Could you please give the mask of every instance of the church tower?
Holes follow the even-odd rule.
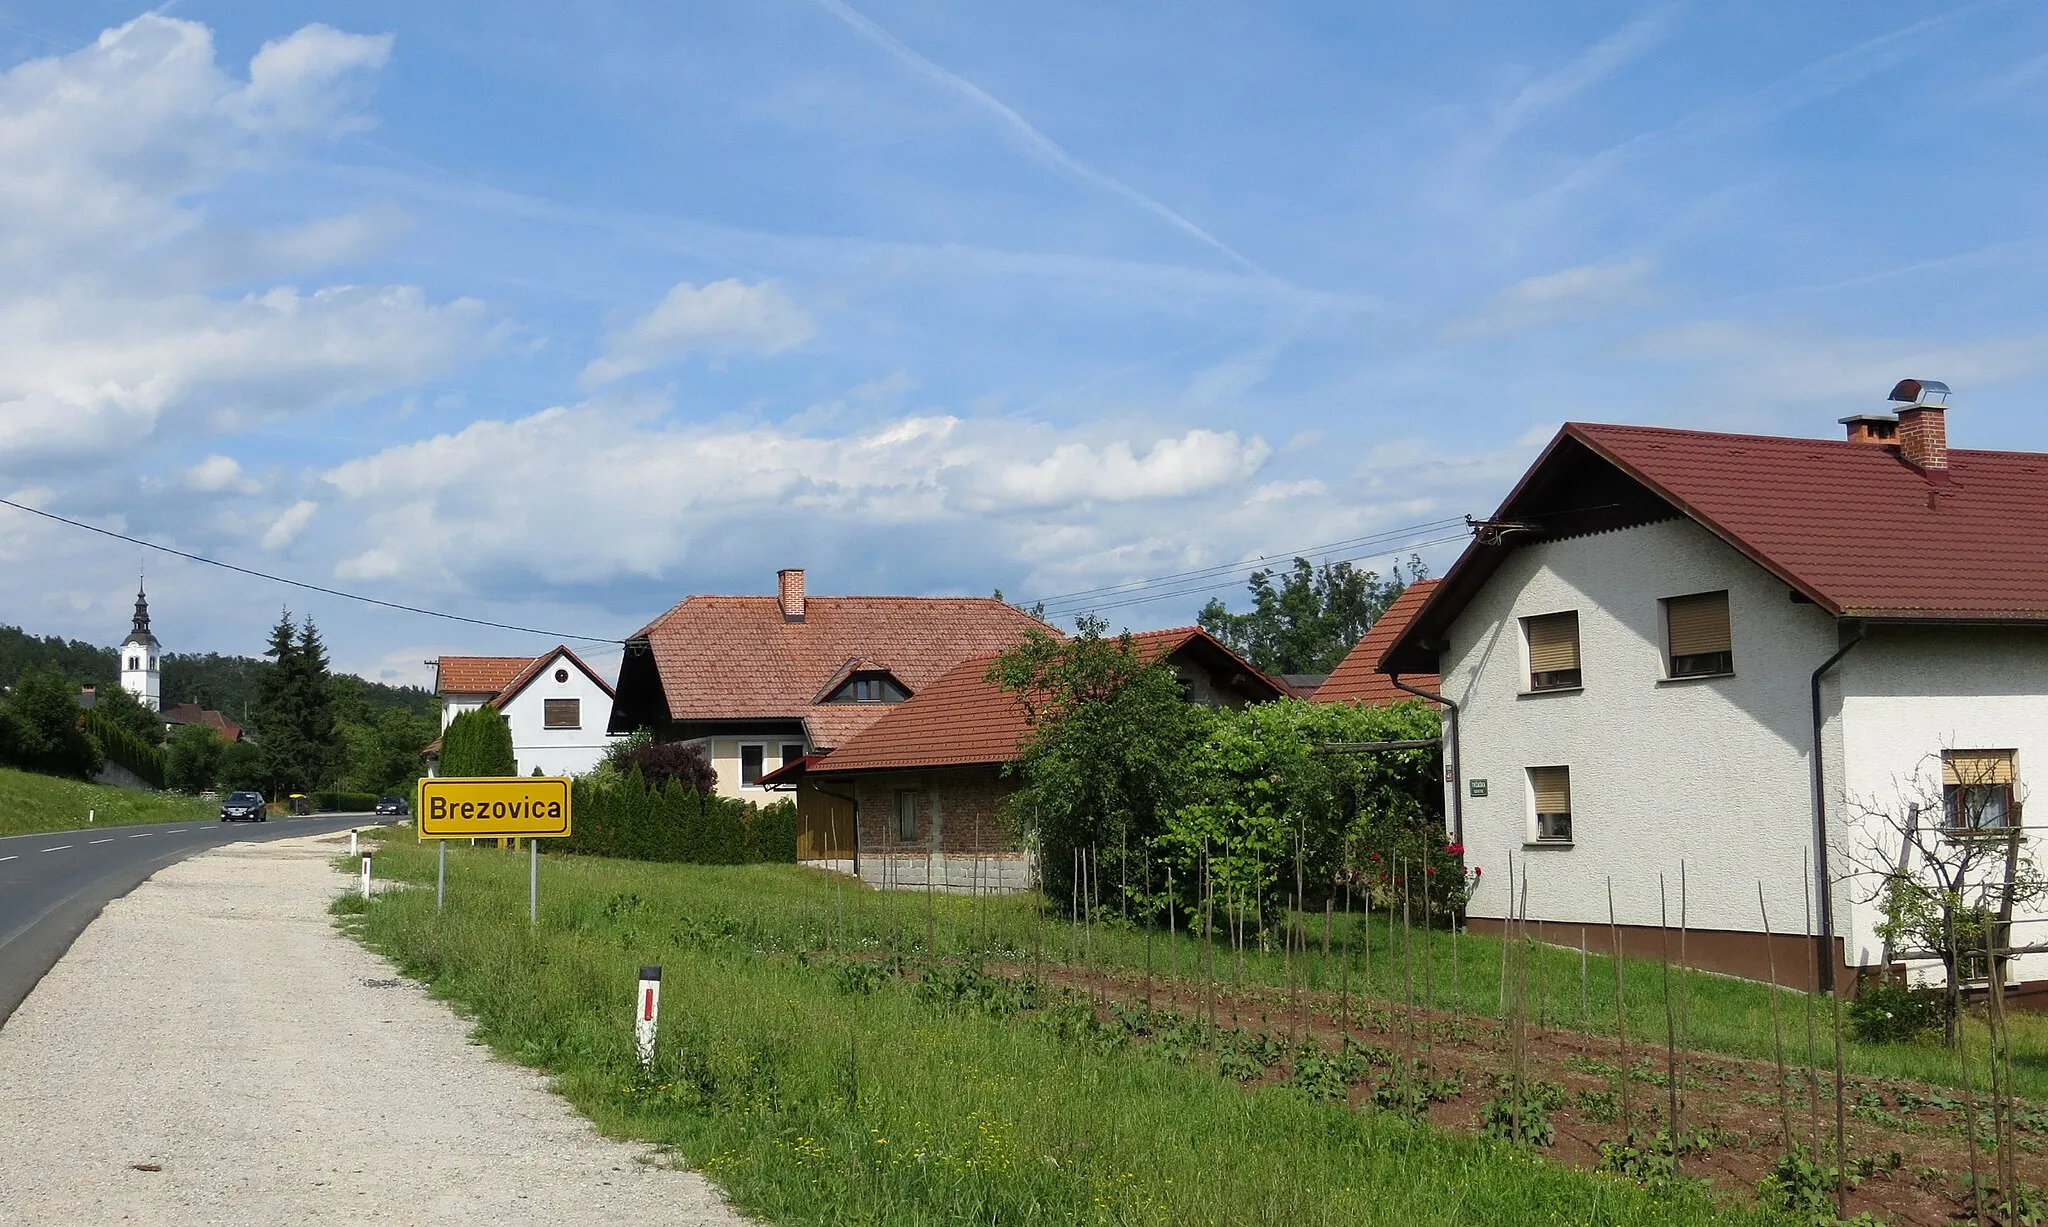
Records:
[[[120,646],[121,684],[152,711],[161,711],[162,700],[160,670],[161,645],[151,631],[146,596],[139,582],[132,631]]]

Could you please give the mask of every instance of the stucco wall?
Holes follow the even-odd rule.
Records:
[[[770,772],[782,765],[781,749],[784,744],[807,745],[806,738],[800,733],[751,735],[737,737],[721,736],[695,739],[695,743],[705,747],[718,777],[717,796],[752,801],[764,805],[786,798],[789,794],[741,784],[740,745],[759,744],[765,746],[763,774]]]
[[[574,666],[561,662],[551,667],[500,709],[509,723],[519,775],[531,775],[537,766],[544,775],[574,775],[594,769],[612,739],[605,732],[610,716],[612,700],[599,685]],[[544,708],[546,699],[579,699],[579,727],[572,729],[549,729],[544,726]],[[556,681],[556,672],[566,672],[566,680]]]
[[[1844,740],[1843,807],[1858,860],[1897,856],[1899,838],[1873,810],[1902,816],[1908,801],[1940,802],[1940,752],[1945,749],[2013,749],[2021,804],[2032,799],[2031,779],[2048,783],[2048,630],[1877,627],[1846,657],[1841,670]],[[1842,931],[1850,942],[1850,961],[1876,962],[1881,951],[1873,910],[1865,906]],[[2048,956],[2024,956],[2017,973],[2022,980],[2048,978]],[[2015,930],[2023,944],[2048,940],[2048,925],[2028,923]],[[2043,861],[2037,836],[2030,841],[2037,865]],[[1854,885],[1867,896],[1871,885],[1866,881]],[[2048,789],[2039,794],[2048,805]]]
[[[1798,927],[1807,895],[1799,866],[1810,835],[1808,676],[1838,644],[1833,621],[1812,605],[1791,602],[1788,587],[1687,519],[1517,548],[1450,630],[1450,649],[1443,657],[1443,692],[1462,706],[1460,729],[1463,801],[1468,863],[1484,870],[1470,909],[1475,917],[1502,917],[1509,908],[1509,860],[1529,868],[1529,915],[1561,921],[1606,923],[1608,875],[1621,924],[1658,924],[1660,872],[1666,876],[1671,924],[1678,923],[1680,863],[1685,862],[1688,924],[1701,928],[1757,930],[1760,880],[1777,928]],[[1710,679],[1665,680],[1662,598],[1724,588],[1729,591],[1734,674]],[[1530,695],[1520,618],[1574,609],[1579,613],[1583,689]],[[1570,766],[1575,841],[1570,846],[1535,845],[1527,767]],[[1487,781],[1485,798],[1469,793],[1474,779]]]

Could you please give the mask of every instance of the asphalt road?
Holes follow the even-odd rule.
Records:
[[[275,839],[376,825],[372,815],[356,814],[269,820],[262,823],[191,822],[157,825],[95,827],[0,838],[0,1021],[1,1025],[108,902],[128,893],[163,867],[199,852],[237,841]]]

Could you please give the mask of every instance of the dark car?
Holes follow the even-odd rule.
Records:
[[[234,820],[267,821],[264,799],[260,794],[248,791],[237,791],[229,794],[222,802],[220,820],[224,822]]]
[[[396,796],[386,796],[379,799],[374,808],[374,814],[381,816],[399,816],[407,813],[407,806],[403,798]]]

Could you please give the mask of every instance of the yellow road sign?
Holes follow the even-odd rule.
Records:
[[[571,831],[571,780],[561,777],[449,777],[420,779],[416,807],[420,839],[523,836],[528,837],[565,837]]]

